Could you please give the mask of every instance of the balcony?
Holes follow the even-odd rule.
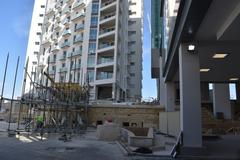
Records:
[[[84,24],[78,24],[75,28],[75,33],[77,31],[84,30]]]
[[[61,28],[60,24],[56,23],[55,22],[54,29],[54,30],[59,31]]]
[[[67,67],[63,67],[59,69],[59,73],[66,72],[68,71]]]
[[[101,16],[100,20],[100,24],[105,23],[112,20],[115,20],[115,16],[116,14],[117,13],[113,12],[108,14],[107,15]]]
[[[49,63],[56,63],[56,58],[51,57],[49,61]]]
[[[52,39],[53,41],[57,41],[59,37],[59,35],[58,37],[55,33],[53,36],[52,34]]]
[[[115,27],[110,27],[112,28],[107,28],[100,30],[99,34],[99,38],[106,37],[104,36],[109,36],[113,34],[115,34]]]
[[[65,0],[65,3],[69,3],[73,2],[73,0]]]
[[[73,5],[73,9],[77,9],[79,7],[84,7],[85,5],[84,0],[80,0],[76,1]]]
[[[70,58],[76,56],[81,56],[82,54],[82,50],[77,50],[74,52],[72,52],[68,54],[68,58]]]
[[[79,36],[75,38],[73,42],[74,44],[77,43],[83,42],[83,37],[81,36]]]
[[[67,57],[67,56],[63,54],[63,55],[60,56],[59,60],[61,61],[65,61]]]
[[[71,31],[70,30],[66,30],[64,31],[62,36],[65,37],[70,36],[71,35]]]
[[[85,13],[83,12],[81,13],[80,13],[73,15],[71,20],[74,21],[79,20],[77,19],[84,18],[85,17]]]
[[[61,48],[71,47],[70,46],[70,42],[65,42],[61,44]]]
[[[112,63],[114,62],[114,57],[103,57],[98,59],[98,63],[99,65],[103,64]]]
[[[55,75],[56,71],[54,70],[50,70],[49,73],[49,75]]]
[[[63,24],[67,26],[68,25],[69,25],[70,20],[66,19],[65,19],[63,23]]]
[[[102,3],[101,8],[101,10],[103,10],[111,6],[117,5],[116,4],[116,0],[109,0],[107,1]]]
[[[60,50],[59,46],[57,45],[58,46],[53,46],[51,50],[52,52],[56,52]]]
[[[76,70],[81,68],[81,64],[76,64],[75,66],[75,63],[72,67],[73,70]]]
[[[114,46],[114,42],[108,42],[104,43],[101,44],[100,42],[98,49],[100,50],[101,49],[110,48],[108,47],[113,47]]]
[[[113,78],[113,73],[111,72],[100,72],[98,73],[97,74],[97,80],[104,80]]]
[[[65,8],[63,12],[68,15],[69,14],[71,13],[71,9],[67,7],[68,8]]]
[[[56,9],[60,10],[62,8],[62,4],[59,2],[57,2],[55,6]]]
[[[42,45],[47,45],[51,44],[51,43],[48,38],[46,38],[42,40]]]
[[[47,17],[54,14],[55,12],[53,8],[49,9],[46,13],[46,15]]]
[[[44,24],[46,26],[50,26],[51,24],[50,20],[49,19],[45,19]]]

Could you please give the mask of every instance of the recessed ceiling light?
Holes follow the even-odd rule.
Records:
[[[204,68],[199,70],[201,71],[199,72],[209,72],[211,70],[208,68]]]
[[[228,54],[222,53],[218,53],[216,54],[211,58],[218,59],[222,59],[226,57],[227,55],[228,57]]]
[[[195,51],[195,45],[191,44],[189,45],[188,46],[188,51]]]
[[[233,81],[238,81],[240,79],[238,78],[231,78],[228,80]]]

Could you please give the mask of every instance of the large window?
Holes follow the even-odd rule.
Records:
[[[98,17],[96,16],[92,16],[91,19],[91,26],[97,26],[98,24]]]
[[[94,67],[95,65],[95,56],[93,55],[89,55],[88,58],[87,66],[90,67]]]
[[[90,29],[90,39],[92,40],[96,40],[97,36],[97,29]]]
[[[91,54],[95,54],[96,50],[96,43],[89,43],[89,49],[88,53]]]
[[[92,6],[92,13],[94,14],[98,14],[99,6],[99,4],[95,3],[93,3]]]

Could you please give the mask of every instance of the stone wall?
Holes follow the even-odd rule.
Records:
[[[96,126],[98,122],[99,123],[101,122],[103,123],[108,120],[112,121],[117,124],[121,127],[125,125],[126,127],[129,123],[129,127],[133,127],[156,128],[158,129],[159,125],[159,112],[163,111],[163,109],[158,107],[146,106],[93,106],[88,108],[88,121],[90,125]]]

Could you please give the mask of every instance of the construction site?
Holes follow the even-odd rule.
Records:
[[[25,71],[23,83],[24,88],[27,75],[31,80],[31,92],[28,94],[22,94],[21,98],[16,99],[14,98],[16,79],[18,71],[18,62],[16,68],[15,80],[13,86],[12,99],[1,96],[0,133],[0,139],[1,145],[0,152],[3,159],[21,159],[79,159],[80,157],[84,159],[102,159],[106,160],[119,159],[171,159],[175,158],[180,159],[199,159],[199,156],[180,155],[180,150],[182,142],[182,133],[180,130],[180,110],[177,100],[175,111],[167,112],[164,107],[154,102],[146,104],[140,103],[119,103],[108,101],[89,102],[89,84],[81,85],[69,82],[56,83],[49,75],[47,70],[41,72],[46,78],[45,82],[36,83],[32,78],[29,73]],[[202,130],[204,145],[208,147],[208,151],[202,151],[200,158],[209,159],[213,158],[222,159],[237,159],[238,157],[240,126],[238,115],[237,105],[235,105],[235,118],[231,120],[225,120],[221,115],[216,119],[212,113],[212,103],[208,102],[202,102]],[[7,75],[8,60],[9,54],[6,59],[5,70],[3,77],[2,93],[4,93],[5,79]],[[12,154],[13,151],[17,154]],[[28,64],[26,63],[25,69]]]

